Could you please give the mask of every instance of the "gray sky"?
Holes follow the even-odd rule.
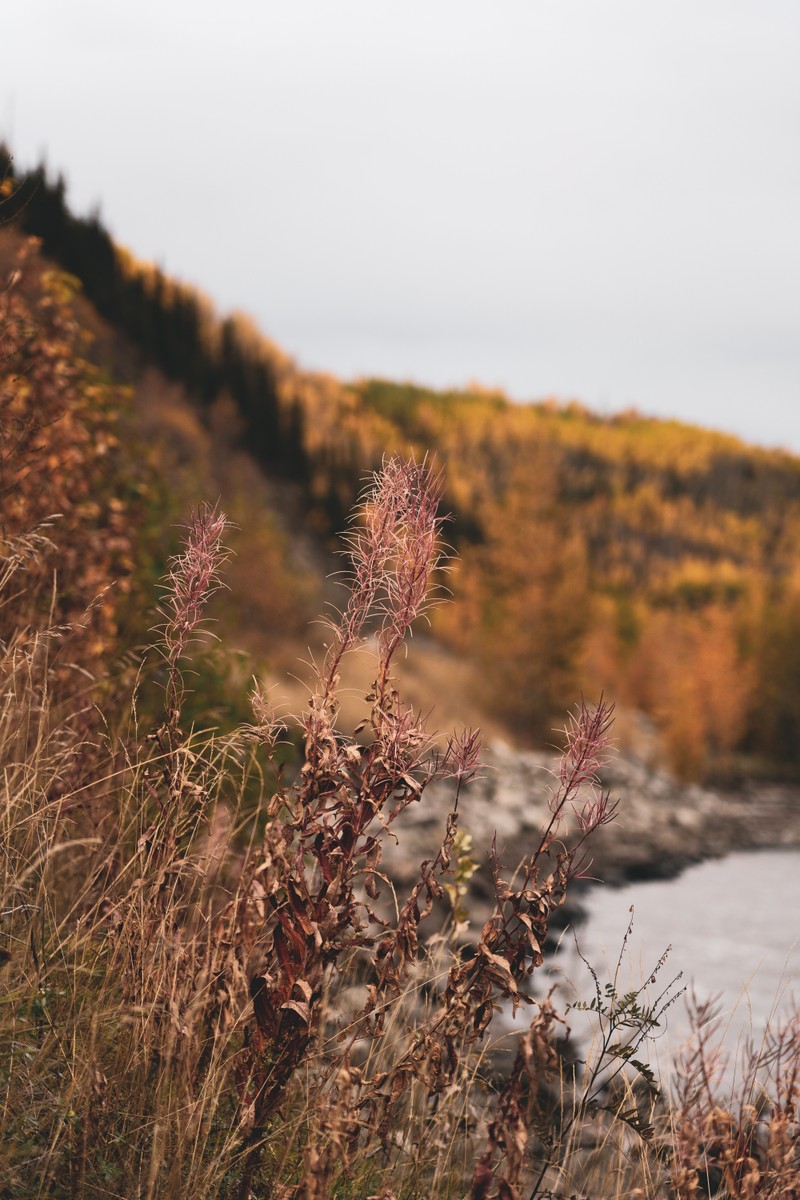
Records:
[[[443,386],[478,380],[521,399],[576,398],[605,412],[629,406],[724,428],[765,444],[800,447],[800,4],[792,0],[230,0],[27,0],[5,4],[0,45],[0,124],[24,167],[42,153],[67,175],[73,206],[82,212],[97,203],[117,240],[205,290],[222,310],[242,308],[302,364],[343,375],[379,374]]]

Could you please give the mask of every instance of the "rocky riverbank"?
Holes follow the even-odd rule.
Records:
[[[632,879],[661,878],[677,874],[689,864],[736,850],[800,846],[800,788],[787,785],[752,783],[730,790],[680,783],[664,771],[635,758],[616,754],[602,773],[602,783],[620,803],[614,823],[597,832],[592,844],[593,860],[591,875],[613,886]],[[483,754],[486,765],[480,777],[464,789],[460,804],[461,824],[472,836],[480,869],[473,878],[469,893],[479,911],[490,899],[490,881],[485,856],[494,834],[506,865],[513,868],[531,848],[548,814],[548,797],[553,789],[559,760],[555,754],[518,751],[497,740]],[[395,881],[404,886],[418,878],[419,862],[435,854],[453,794],[451,787],[437,786],[426,792],[420,804],[409,806],[397,828],[401,843],[388,852],[386,865]]]

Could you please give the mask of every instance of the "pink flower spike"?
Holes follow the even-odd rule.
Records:
[[[592,711],[582,699],[578,715],[570,717],[566,731],[567,746],[561,761],[560,776],[562,787],[572,793],[585,783],[596,783],[598,773],[607,760],[607,751],[610,740],[610,731],[613,720],[613,705],[608,705],[601,694],[599,702]]]
[[[465,729],[449,737],[446,751],[439,764],[437,774],[444,779],[452,778],[465,783],[474,778],[484,765],[480,758],[482,747],[481,729]]]
[[[175,664],[184,652],[189,639],[201,623],[203,609],[210,598],[221,586],[219,572],[229,556],[222,544],[223,533],[228,523],[225,514],[218,511],[217,507],[204,503],[199,509],[193,510],[187,523],[183,552],[171,558],[166,582],[166,594],[162,611],[167,620],[164,629],[164,642],[169,662]]]

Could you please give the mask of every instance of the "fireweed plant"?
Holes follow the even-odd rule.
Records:
[[[441,746],[398,694],[393,670],[414,626],[428,611],[444,559],[439,481],[426,464],[393,457],[374,475],[346,537],[350,596],[334,621],[304,716],[302,764],[288,779],[276,753],[282,732],[264,688],[255,685],[250,725],[227,737],[186,726],[183,715],[192,658],[203,653],[205,607],[226,563],[224,515],[205,505],[188,522],[182,551],[171,562],[162,599],[155,670],[143,670],[138,688],[161,687],[164,713],[155,730],[139,730],[135,702],[127,725],[85,704],[79,720],[65,721],[51,665],[81,631],[22,628],[0,645],[3,817],[0,1031],[3,1139],[0,1143],[0,1195],[305,1200],[409,1200],[443,1196],[482,1200],[580,1194],[586,1125],[601,1128],[593,1145],[615,1148],[617,1186],[582,1193],[664,1195],[664,1171],[645,1169],[653,1136],[649,1113],[625,1083],[627,1069],[651,1082],[635,1051],[660,1014],[636,995],[597,994],[597,1013],[606,1030],[601,1067],[579,1079],[564,1072],[556,1043],[564,1027],[550,997],[536,998],[531,986],[544,957],[549,924],[574,880],[588,872],[591,836],[616,810],[597,784],[613,715],[607,703],[580,707],[570,722],[545,826],[517,864],[504,865],[494,844],[488,858],[495,903],[471,942],[465,937],[473,863],[468,835],[459,824],[459,798],[481,767],[479,734],[461,731]],[[434,784],[449,787],[451,802],[441,838],[407,895],[398,895],[382,862],[386,845],[402,838],[404,815]],[[349,735],[339,727],[340,673],[346,655],[374,647],[375,672],[362,723]],[[500,1079],[486,1044],[499,1010],[531,1014],[508,1075]],[[20,593],[29,561],[52,547],[55,530],[4,543],[0,581]],[[680,1195],[695,1195],[691,1105],[711,1103],[687,1090],[677,1131]],[[797,1085],[789,1079],[777,1110],[785,1156],[794,1136],[788,1109]]]
[[[593,711],[584,707],[572,725],[547,827],[512,882],[506,879],[494,846],[491,857],[496,905],[469,958],[454,954],[432,1012],[376,1071],[356,1060],[353,1049],[366,1038],[374,1049],[386,1032],[386,1015],[407,989],[420,956],[420,926],[444,895],[443,880],[451,870],[461,788],[478,771],[478,737],[469,732],[451,738],[444,753],[435,752],[421,720],[402,703],[392,680],[393,660],[430,601],[432,579],[442,560],[437,481],[426,467],[392,458],[375,479],[347,541],[353,588],[340,619],[332,626],[330,643],[305,720],[305,760],[297,786],[272,797],[262,853],[254,855],[228,919],[234,923],[234,938],[249,965],[246,972],[253,1009],[237,1074],[243,1121],[253,1126],[239,1194],[245,1200],[261,1157],[265,1131],[285,1097],[288,1086],[320,1041],[326,984],[360,951],[371,954],[364,1005],[340,1034],[335,1070],[323,1067],[317,1085],[337,1096],[345,1080],[349,1115],[345,1137],[329,1136],[309,1147],[306,1175],[315,1178],[321,1196],[339,1173],[347,1173],[373,1137],[385,1154],[413,1083],[421,1084],[432,1102],[458,1080],[462,1059],[483,1037],[499,1004],[534,1005],[526,984],[540,963],[550,914],[564,902],[569,881],[586,865],[584,846],[594,830],[614,815],[602,792],[576,809],[581,789],[594,782],[608,735],[611,714],[603,702]],[[390,920],[379,911],[383,844],[401,826],[403,813],[434,781],[453,780],[453,800],[440,848],[421,868],[419,880]],[[370,714],[353,737],[343,738],[337,730],[339,669],[344,656],[359,646],[371,625],[377,652],[375,685],[367,698]],[[538,1006],[532,1036],[541,1040],[552,1023],[548,1006]],[[566,815],[575,809],[578,816],[576,838],[564,841]],[[481,1164],[493,1157],[501,1142],[497,1137]]]

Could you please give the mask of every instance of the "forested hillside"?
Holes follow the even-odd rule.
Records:
[[[580,690],[594,696],[602,689],[625,706],[648,714],[660,730],[668,760],[684,777],[716,771],[796,771],[800,766],[800,460],[786,453],[754,449],[729,436],[631,413],[603,419],[574,404],[514,404],[493,391],[440,392],[376,379],[345,384],[331,377],[304,372],[241,315],[220,319],[204,297],[115,246],[98,218],[81,219],[69,214],[63,181],[52,182],[43,170],[15,177],[8,154],[1,155],[2,222],[41,238],[43,252],[79,281],[85,294],[121,341],[97,339],[93,354],[118,376],[134,384],[150,366],[177,385],[211,438],[220,411],[236,412],[240,439],[268,479],[289,486],[302,502],[282,515],[286,528],[325,539],[341,528],[363,477],[386,453],[413,448],[418,455],[431,454],[446,476],[445,507],[454,516],[447,535],[460,552],[448,582],[456,602],[434,614],[434,631],[444,642],[476,663],[482,697],[519,737],[544,739]],[[280,570],[284,598],[302,583],[269,525],[263,538]]]
[[[788,454],[755,449],[723,434],[629,414],[602,420],[576,405],[513,405],[496,396],[432,394],[421,389],[371,382],[359,389],[365,405],[387,415],[415,445],[434,448],[447,467],[451,492],[477,532],[474,545],[461,547],[455,607],[447,613],[446,636],[481,659],[494,698],[509,720],[541,730],[577,689],[606,689],[625,703],[649,713],[662,728],[672,764],[684,774],[696,774],[741,752],[785,762],[797,762],[800,607],[800,462]]]

